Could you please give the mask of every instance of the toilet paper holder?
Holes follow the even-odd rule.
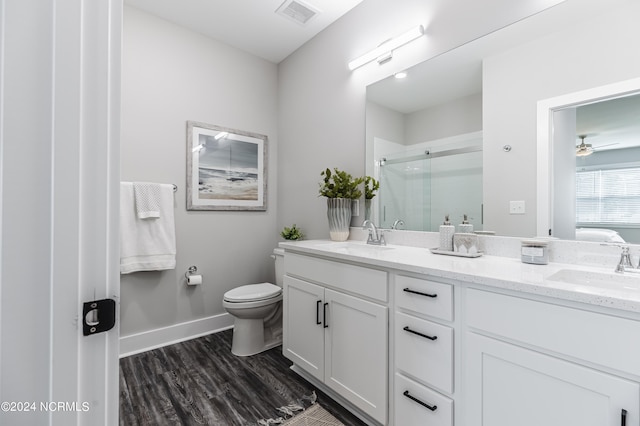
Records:
[[[197,267],[195,266],[190,266],[186,272],[185,273],[185,277],[188,281],[189,276],[196,273],[197,271]]]

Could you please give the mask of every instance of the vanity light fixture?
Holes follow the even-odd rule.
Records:
[[[378,60],[379,63],[383,63],[392,59],[392,55],[394,50],[424,35],[424,27],[420,25],[394,38],[388,40],[379,45],[377,48],[349,62],[348,68],[352,71],[374,60]]]
[[[228,132],[224,132],[224,131],[215,135],[214,138],[215,140],[219,140],[228,136]]]

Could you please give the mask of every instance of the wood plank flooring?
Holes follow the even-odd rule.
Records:
[[[318,390],[308,382],[289,369],[291,362],[282,355],[280,347],[249,357],[236,357],[231,352],[232,330],[222,332],[120,359],[120,426],[208,425],[225,426],[257,425],[257,419],[276,418],[282,415],[275,408],[294,403],[304,395],[309,395],[315,390],[320,404],[347,426],[365,426],[363,422]]]

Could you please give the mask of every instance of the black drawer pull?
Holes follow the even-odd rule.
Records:
[[[623,409],[622,408],[621,415],[621,426],[626,426],[626,422],[627,410]]]
[[[437,296],[437,294],[433,294],[425,293],[409,289],[410,288],[404,288],[403,291],[410,293],[428,297],[432,298],[436,298]]]
[[[436,405],[429,405],[426,403],[411,395],[410,395],[408,390],[405,390],[403,394],[404,396],[421,405],[432,411],[436,411],[437,407]]]
[[[317,325],[321,325],[322,323],[319,318],[320,304],[323,302],[320,300],[317,301],[316,310],[316,323]]]
[[[323,308],[323,320],[324,324],[323,326],[324,328],[328,328],[328,324],[326,320],[327,320],[327,313],[326,308],[327,310],[328,303],[324,303]]]
[[[416,335],[426,338],[433,341],[437,339],[437,336],[431,336],[412,330],[407,326],[406,325],[403,329],[403,330]]]

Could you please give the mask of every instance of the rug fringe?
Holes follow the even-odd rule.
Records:
[[[307,407],[315,404],[317,400],[317,396],[314,390],[311,395],[304,395],[294,403],[284,406],[275,409],[279,412],[282,413],[284,417],[271,418],[258,420],[257,423],[260,426],[267,426],[278,425],[283,423],[287,420],[295,416],[297,412],[306,410],[305,406],[304,401],[308,401]]]

